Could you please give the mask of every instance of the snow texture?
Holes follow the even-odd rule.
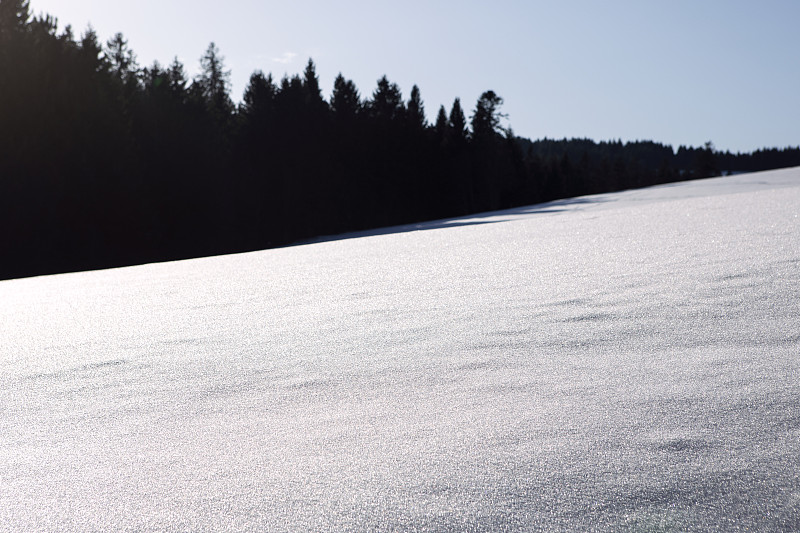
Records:
[[[579,198],[471,217],[389,229],[269,251],[108,270],[0,282],[0,529],[13,531],[799,531],[800,520],[800,169],[789,169]]]

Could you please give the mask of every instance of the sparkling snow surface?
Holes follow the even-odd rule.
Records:
[[[800,168],[575,199],[450,221],[441,221],[270,251],[120,269],[0,282],[0,530],[320,531],[798,531],[800,521]]]

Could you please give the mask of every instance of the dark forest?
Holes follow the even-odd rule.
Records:
[[[467,110],[457,97],[450,108],[439,107],[434,123],[428,123],[420,90],[414,85],[407,98],[385,75],[366,96],[341,74],[336,79],[329,100],[324,99],[312,59],[300,74],[278,80],[260,71],[253,73],[239,106],[232,101],[223,55],[212,42],[201,58],[201,74],[189,80],[180,61],[141,67],[121,33],[102,43],[91,27],[77,38],[69,27],[60,32],[52,16],[32,17],[27,0],[0,0],[0,279],[153,262],[284,246],[311,237],[476,213],[570,197],[724,174],[800,165],[800,148],[767,149],[745,154],[718,152],[711,142],[702,147],[673,147],[649,141],[527,140],[503,125],[502,98],[489,89]]]

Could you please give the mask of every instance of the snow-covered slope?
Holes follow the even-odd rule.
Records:
[[[337,531],[572,531],[799,530],[800,521],[800,168],[588,197],[450,221],[441,221],[277,250],[120,269],[0,282],[0,530]]]

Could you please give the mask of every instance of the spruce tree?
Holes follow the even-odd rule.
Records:
[[[30,19],[30,15],[29,0],[0,0],[0,43],[10,34],[14,32],[20,32],[24,30]]]
[[[385,75],[378,80],[377,87],[368,103],[371,117],[381,122],[391,122],[401,118],[405,111],[405,107],[403,103],[401,91],[397,85],[388,81]]]
[[[362,105],[359,93],[354,83],[350,80],[346,80],[340,72],[334,81],[334,85],[330,103],[330,107],[334,114],[335,120],[345,120],[356,116],[362,110]]]
[[[97,35],[93,28],[89,26],[84,33],[81,38],[79,50],[79,56],[90,72],[100,72],[107,69],[107,63],[103,55],[102,47],[99,42]]]
[[[169,66],[167,72],[167,78],[171,94],[179,101],[184,102],[186,98],[188,79],[186,74],[184,65],[175,57]]]
[[[216,121],[227,122],[234,111],[234,105],[229,95],[230,79],[230,71],[224,69],[224,59],[215,43],[211,42],[201,58],[201,72],[195,80],[195,84],[201,98]]]
[[[119,80],[125,83],[129,83],[136,74],[138,68],[135,55],[128,45],[128,41],[123,37],[122,33],[116,33],[112,38],[107,41],[105,55],[111,66],[111,70]]]
[[[419,89],[417,85],[413,85],[410,95],[410,98],[406,107],[407,110],[406,115],[409,126],[412,131],[418,131],[423,130],[426,126],[426,120],[423,102],[422,102]]]
[[[316,67],[312,59],[309,59],[303,74],[303,88],[305,95],[305,103],[309,112],[314,113],[319,113],[325,109],[327,105],[322,96],[318,77],[316,73]]]
[[[251,75],[248,85],[244,93],[242,103],[239,110],[242,117],[246,120],[258,117],[263,117],[271,112],[274,105],[275,93],[277,89],[273,81],[271,73],[266,77],[263,72],[258,70]]]
[[[450,140],[453,145],[457,147],[466,144],[468,137],[468,133],[466,119],[460,102],[460,98],[455,98],[450,112],[448,121],[450,132]]]
[[[471,120],[473,138],[478,142],[482,142],[491,139],[501,131],[500,125],[501,119],[506,117],[499,110],[504,100],[493,92],[495,91],[486,91],[480,96]]]
[[[448,127],[448,119],[446,111],[443,105],[439,108],[434,128],[434,130],[437,141],[440,145],[445,141],[447,135]]]

